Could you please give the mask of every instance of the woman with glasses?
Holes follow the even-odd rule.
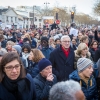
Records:
[[[14,52],[10,52],[10,53],[5,54],[2,59],[1,61],[0,68],[0,100],[36,100],[36,95],[34,83],[32,78],[31,75],[27,74],[26,73],[24,68],[21,62],[20,58],[18,54]]]

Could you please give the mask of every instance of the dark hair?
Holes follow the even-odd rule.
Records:
[[[24,38],[23,41],[23,43],[27,42],[28,40],[31,45],[31,42],[29,38]]]
[[[17,60],[20,64],[21,65],[20,78],[25,78],[26,74],[26,72],[22,63],[18,54],[14,52],[8,52],[10,53],[6,53],[2,58],[0,65],[0,83],[2,81],[5,75],[4,70],[4,66],[10,62],[14,60]]]
[[[94,41],[92,41],[91,45],[90,43],[90,47],[91,49],[93,45],[96,41],[97,45],[97,48],[99,44],[98,43],[95,39]]]
[[[24,52],[25,47],[28,51],[29,53],[31,51],[31,47],[30,44],[26,43],[24,43],[22,48],[22,52]]]
[[[56,43],[58,39],[59,41],[60,39],[60,38],[56,38],[55,41]]]

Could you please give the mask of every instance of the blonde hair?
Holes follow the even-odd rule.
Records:
[[[12,46],[16,45],[15,44],[14,42],[10,41],[8,41],[6,45],[7,47],[8,44]]]
[[[77,54],[80,55],[82,50],[84,50],[86,48],[88,50],[89,50],[88,46],[84,43],[80,43],[78,46],[77,50]]]
[[[39,62],[42,58],[46,58],[45,57],[42,52],[38,49],[33,49],[31,50],[34,56],[33,61],[35,62]]]

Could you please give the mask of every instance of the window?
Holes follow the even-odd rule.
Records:
[[[41,19],[39,19],[39,22],[41,22]]]
[[[6,16],[6,20],[8,23],[8,16]]]
[[[37,18],[35,16],[35,21],[37,21]]]
[[[11,17],[11,22],[13,22],[13,17]]]
[[[15,22],[17,22],[17,17],[15,17]]]

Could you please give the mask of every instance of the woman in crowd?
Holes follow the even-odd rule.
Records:
[[[76,70],[76,64],[79,58],[85,58],[83,57],[91,59],[91,55],[89,51],[88,46],[84,43],[80,43],[78,46],[77,50],[75,50],[75,58],[74,67]]]
[[[22,58],[26,60],[26,67],[28,67],[28,61],[27,60],[31,51],[31,48],[29,44],[28,43],[24,43],[26,44],[23,44],[22,51]]]
[[[27,74],[26,73],[24,68],[21,62],[20,58],[18,54],[13,52],[8,52],[10,53],[5,54],[2,59],[1,61],[0,68],[0,100],[36,100],[36,95],[34,83],[32,79],[31,75]]]
[[[91,56],[94,62],[94,59],[95,53],[98,48],[98,43],[95,39],[90,45],[90,49],[89,50],[91,54]]]
[[[16,45],[15,44],[14,42],[10,41],[8,41],[6,45],[6,48],[7,52],[11,52],[12,50],[12,46]]]
[[[35,75],[36,77],[39,72],[38,63],[42,58],[45,58],[42,52],[38,49],[32,49],[29,56],[28,61],[28,66],[27,70],[31,75],[34,79]]]

